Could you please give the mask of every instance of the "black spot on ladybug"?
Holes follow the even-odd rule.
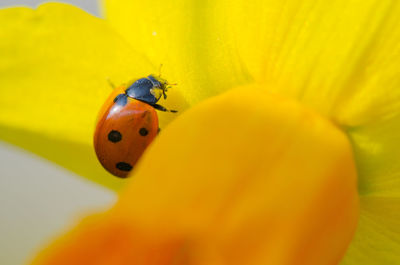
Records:
[[[121,133],[119,131],[113,130],[109,132],[108,136],[108,140],[114,143],[116,143],[120,141],[121,141],[122,137]]]
[[[159,128],[158,127],[157,134],[160,133],[161,129]]]
[[[141,136],[146,136],[148,134],[148,130],[145,128],[140,128],[139,133]]]
[[[132,165],[128,164],[130,163],[123,162],[119,162],[116,164],[116,168],[122,171],[131,171],[132,169]]]
[[[127,103],[127,95],[125,94],[118,94],[116,98],[115,97],[113,101],[118,105],[121,106],[125,106]]]

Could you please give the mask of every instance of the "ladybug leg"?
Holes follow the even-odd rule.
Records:
[[[158,104],[151,104],[151,107],[152,105],[155,109],[166,112],[170,112],[175,113],[179,111],[175,110],[169,110],[162,106]]]

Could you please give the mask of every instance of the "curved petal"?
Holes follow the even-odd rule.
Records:
[[[92,16],[77,8],[69,5],[52,3],[43,5],[36,10],[25,8],[11,8],[0,10],[0,71],[0,138],[6,140],[43,156],[81,175],[112,188],[118,188],[122,183],[104,171],[96,160],[92,146],[92,140],[97,114],[101,106],[112,90],[107,79],[116,84],[121,84],[137,77],[146,76],[158,68],[152,66],[147,59],[132,50],[130,46],[102,20]],[[165,124],[173,115],[161,120]]]
[[[358,217],[358,201],[355,166],[349,141],[337,127],[296,102],[262,92],[260,98],[254,99],[247,91],[258,91],[257,87],[245,87],[206,101],[191,109],[171,123],[149,149],[135,170],[134,175],[112,210],[103,216],[87,221],[40,255],[34,264],[158,264],[186,264],[201,265],[246,264],[250,265],[269,264],[323,265],[336,264],[343,254],[353,235]]]

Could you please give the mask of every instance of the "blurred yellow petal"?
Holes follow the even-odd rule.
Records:
[[[358,201],[355,166],[350,144],[346,136],[335,125],[293,101],[263,92],[258,93],[259,97],[254,98],[248,91],[258,91],[257,86],[249,86],[203,102],[179,117],[165,129],[142,159],[115,207],[104,215],[87,221],[41,254],[33,264],[119,264],[191,264],[195,265],[244,264],[302,264],[313,265],[336,264],[342,257],[353,235],[358,217]]]
[[[360,218],[356,234],[341,265],[357,265],[361,264],[365,265],[388,264],[399,264],[400,258],[400,244],[399,240],[400,236],[400,198],[376,197],[367,197],[361,196],[361,203],[362,207],[361,209]]]
[[[369,264],[373,265],[378,264],[396,264],[400,262],[400,245],[399,241],[400,235],[400,164],[398,163],[400,155],[400,149],[398,143],[400,143],[400,116],[390,119],[379,121],[363,126],[349,129],[349,134],[352,139],[358,166],[359,182],[359,191],[361,198],[361,215],[359,224],[355,238],[352,242],[343,264],[348,265]]]
[[[34,152],[94,181],[115,189],[123,183],[106,172],[97,161],[92,146],[94,128],[98,111],[112,89],[108,83],[107,78],[116,84],[122,84],[134,78],[145,76],[157,71],[158,67],[153,67],[146,58],[133,51],[129,45],[102,20],[92,16],[73,6],[53,3],[40,6],[37,10],[26,8],[11,8],[0,10],[0,71],[0,138]],[[167,123],[166,119],[160,122]]]

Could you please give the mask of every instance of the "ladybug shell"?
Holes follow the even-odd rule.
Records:
[[[151,106],[138,100],[127,97],[124,91],[124,87],[116,88],[101,109],[99,115],[96,129],[94,137],[94,147],[98,158],[105,169],[114,175],[123,178],[127,176],[148,146],[156,136],[158,131],[158,118],[155,109]],[[124,100],[116,100],[121,98]]]

